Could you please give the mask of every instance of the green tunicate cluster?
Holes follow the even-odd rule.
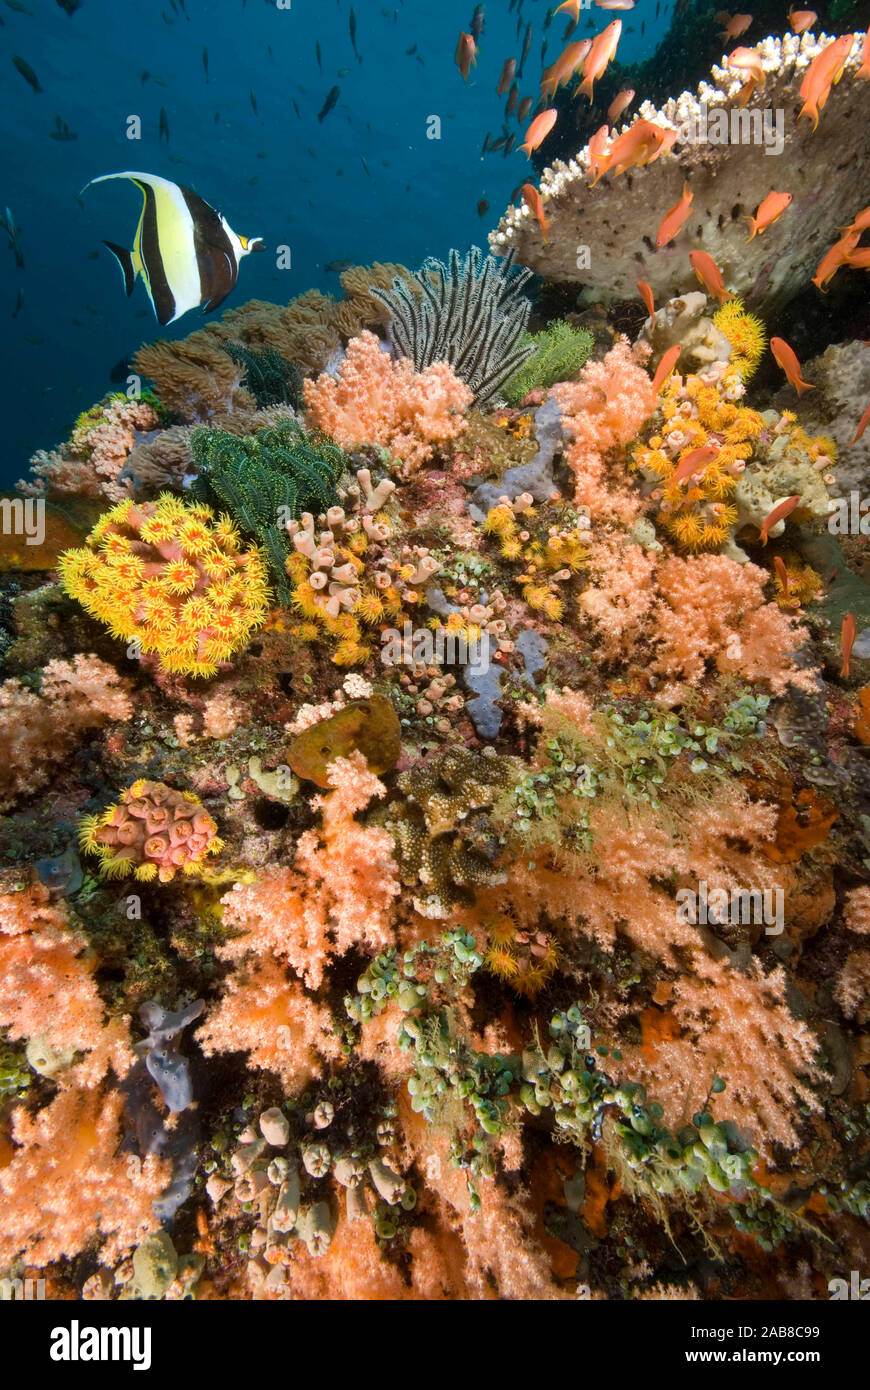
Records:
[[[0,1099],[17,1097],[27,1090],[31,1082],[31,1073],[26,1060],[23,1045],[19,1047],[0,1040]]]
[[[534,352],[502,389],[507,403],[515,407],[533,390],[548,388],[556,382],[574,380],[589,357],[594,346],[594,339],[587,330],[573,327],[564,320],[556,320],[536,335],[526,335],[525,344],[534,348]]]
[[[728,1210],[736,1227],[741,1233],[751,1235],[764,1251],[771,1252],[788,1236],[794,1232],[796,1224],[789,1211],[781,1206],[759,1200],[754,1194],[750,1194],[744,1204],[732,1204]],[[770,1195],[768,1190],[764,1189],[761,1195]]]
[[[445,1123],[452,1130],[451,1151],[454,1164],[467,1172],[472,1206],[480,1205],[473,1182],[494,1172],[493,1138],[502,1135],[520,1111],[538,1117],[549,1111],[558,1132],[582,1146],[601,1137],[604,1120],[609,1117],[608,1142],[617,1146],[619,1164],[655,1197],[698,1194],[704,1189],[736,1197],[732,1210],[748,1223],[753,1218],[742,1199],[752,1194],[757,1206],[772,1196],[751,1173],[759,1153],[743,1142],[732,1122],[717,1123],[707,1111],[694,1114],[692,1123],[673,1133],[662,1121],[662,1106],[647,1102],[643,1085],[612,1079],[599,1063],[602,1056],[621,1061],[620,1051],[603,1046],[590,1053],[590,1033],[579,1004],[551,1016],[549,1044],[536,1043],[519,1056],[478,1052],[457,1030],[453,1005],[459,992],[483,963],[472,935],[449,930],[435,943],[419,943],[400,958],[395,950],[376,958],[358,982],[357,995],[345,997],[346,1012],[357,1022],[365,1022],[395,1000],[403,1012],[398,1035],[399,1046],[413,1057],[408,1083],[412,1108],[432,1123]],[[760,1229],[764,1239],[781,1238],[787,1227],[771,1216]],[[726,1088],[721,1078],[714,1078],[710,1090],[718,1095]],[[456,1117],[464,1112],[474,1122],[470,1137],[465,1123]]]
[[[572,797],[575,803],[572,807],[570,838],[575,849],[589,851],[592,847],[592,837],[588,821],[588,808],[583,802],[595,797],[599,789],[599,779],[594,769],[587,764],[575,761],[574,750],[563,740],[555,738],[548,740],[546,747],[548,762],[543,768],[523,777],[515,789],[513,796],[518,822],[519,835],[527,834],[533,821],[560,819],[561,813],[558,798]]]
[[[579,1005],[553,1015],[550,1025],[551,1044],[545,1049],[540,1045],[523,1053],[520,1103],[535,1116],[551,1109],[556,1126],[578,1142],[599,1136],[606,1112],[614,1114],[613,1135],[618,1140],[620,1159],[633,1175],[659,1196],[698,1193],[705,1185],[717,1192],[731,1192],[734,1186],[756,1190],[760,1196],[770,1197],[769,1189],[761,1188],[750,1171],[759,1154],[750,1147],[741,1146],[735,1127],[728,1122],[717,1124],[709,1113],[700,1112],[675,1135],[661,1123],[662,1107],[655,1103],[646,1104],[646,1089],[640,1084],[613,1081],[588,1051],[589,1034]]]
[[[297,410],[301,409],[303,404],[302,375],[297,367],[272,348],[254,351],[238,343],[222,344],[222,349],[239,365],[246,369],[242,384],[254,396],[258,409],[265,409],[275,405],[286,404]]]
[[[316,517],[338,503],[336,484],[347,464],[343,451],[325,442],[314,443],[295,419],[288,417],[274,426],[241,438],[220,430],[197,429],[191,436],[191,451],[198,476],[193,491],[202,500],[227,511],[239,527],[254,538],[265,552],[280,602],[287,606],[291,595],[284,564],[292,551],[285,523],[309,511]]]
[[[820,1189],[830,1210],[837,1212],[845,1210],[856,1216],[870,1220],[870,1179],[863,1178],[854,1182],[844,1181],[836,1189],[822,1183]]]

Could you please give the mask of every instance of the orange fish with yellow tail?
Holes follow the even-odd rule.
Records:
[[[592,100],[595,81],[602,76],[610,62],[615,56],[622,30],[622,21],[617,19],[611,22],[593,41],[584,66],[584,77],[579,90]]]
[[[726,290],[721,272],[713,259],[708,253],[696,250],[689,253],[689,259],[698,281],[706,290],[709,295],[716,298],[720,305],[730,299],[735,297],[732,293]]]
[[[665,352],[659,363],[652,382],[653,393],[657,394],[663,384],[674,368],[680,356],[682,349],[681,344],[675,344]]]
[[[760,531],[760,537],[762,544],[766,546],[771,533],[780,521],[784,521],[795,509],[801,500],[801,494],[789,497],[778,503],[768,514],[764,519]]]
[[[649,283],[643,280],[636,281],[638,291],[642,299],[650,317],[654,317],[656,312],[654,302],[653,293]]]
[[[522,195],[524,202],[538,222],[541,229],[543,242],[547,243],[550,223],[545,216],[541,197],[537,187],[527,182],[522,188]]]
[[[564,0],[554,12],[554,16],[559,13],[565,11],[569,13],[573,19],[575,24],[579,23],[580,10],[588,7],[580,0]]]
[[[674,239],[682,229],[689,217],[693,195],[688,188],[688,184],[684,183],[683,192],[680,199],[665,215],[659,227],[656,237],[656,247],[660,249]]]
[[[777,363],[784,372],[788,381],[800,395],[807,389],[813,389],[813,384],[802,381],[800,365],[792,348],[783,339],[773,336],[770,340],[770,349]]]
[[[854,35],[850,33],[830,42],[817,56],[810,65],[802,81],[799,93],[804,102],[797,118],[806,115],[812,120],[814,132],[818,126],[819,114],[824,107],[832,86],[839,82],[854,41]]]
[[[763,232],[780,217],[792,201],[793,195],[789,193],[772,191],[762,201],[759,205],[754,216],[749,216],[748,220],[751,228],[748,240],[750,241]]]
[[[526,133],[526,138],[519,148],[525,151],[529,157],[540,145],[553,128],[559,115],[555,108],[550,108],[541,113],[533,120]]]
[[[841,626],[841,639],[842,665],[840,673],[841,678],[850,678],[850,660],[856,634],[856,619],[850,611],[844,616]]]

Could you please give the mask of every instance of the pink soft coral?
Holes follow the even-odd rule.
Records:
[[[602,361],[588,361],[576,382],[558,383],[550,392],[562,411],[564,427],[573,443],[566,458],[576,478],[575,504],[587,507],[592,517],[617,517],[630,525],[641,504],[623,487],[609,484],[605,468],[618,452],[634,439],[643,423],[654,411],[656,400],[650,379],[624,338],[619,338]]]
[[[394,455],[403,459],[403,472],[411,474],[432,457],[435,445],[457,436],[463,427],[462,415],[474,397],[447,362],[435,363],[419,374],[408,359],[395,362],[380,348],[377,337],[368,330],[351,340],[337,378],[324,373],[314,381],[304,381],[305,402],[316,424],[346,448],[373,442],[390,448]]]
[[[6,680],[0,687],[0,744],[4,750],[0,770],[0,809],[5,809],[20,795],[31,793],[45,784],[85,731],[115,720],[129,720],[134,712],[129,696],[131,683],[118,676],[114,668],[94,656],[76,655],[72,661],[54,660],[45,667],[40,694],[35,696],[16,679]]]
[[[803,628],[774,604],[764,602],[763,587],[768,577],[765,571],[752,564],[740,564],[726,556],[707,555],[685,559],[672,556],[658,568],[657,579],[661,599],[654,614],[658,644],[653,671],[697,685],[704,673],[706,660],[711,659],[719,671],[737,674],[751,681],[764,682],[774,694],[781,694],[789,684],[812,693],[816,687],[814,671],[798,669],[790,658],[807,636]],[[670,692],[678,700],[679,690]]]

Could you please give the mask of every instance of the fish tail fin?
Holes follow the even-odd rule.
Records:
[[[754,216],[748,216],[746,220],[748,221],[751,230],[748,239],[749,242],[755,237],[758,231],[757,221]]]
[[[128,297],[132,295],[135,281],[135,271],[131,252],[125,248],[105,240],[103,243],[116,259],[121,267],[125,283],[125,290]]]
[[[592,101],[593,97],[594,83],[594,78],[586,77],[580,84],[578,91],[584,94]]]
[[[803,395],[803,392],[810,389],[814,389],[814,384],[804,382],[799,378],[794,384],[799,396]]]

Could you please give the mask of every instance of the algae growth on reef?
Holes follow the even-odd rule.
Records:
[[[817,15],[700,16],[697,44],[669,93],[638,87],[658,44],[671,66],[686,17],[643,0],[621,18],[567,4],[545,22],[520,2],[505,14],[450,12],[450,47],[423,45],[444,108],[487,101],[500,179],[518,181],[510,207],[469,245],[459,229],[422,253],[381,221],[382,260],[330,263],[334,289],[255,297],[259,245],[187,188],[208,182],[160,135],[135,183],[146,209],[134,253],[110,247],[162,323],[122,362],[116,385],[31,457],[28,475],[0,499],[0,805],[0,1280],[44,1280],[52,1298],[96,1300],[826,1300],[868,1266],[870,1199],[870,525],[866,163],[870,49],[859,4]],[[323,159],[375,159],[331,77],[338,22],[356,81],[368,38],[416,54],[410,17],[342,3],[310,40],[320,100],[296,111]],[[261,223],[272,261],[285,251],[277,191]],[[193,0],[165,22],[201,34]],[[18,261],[24,237],[10,207],[4,225]],[[263,19],[245,40],[266,64]],[[61,19],[86,27],[86,1]]]

